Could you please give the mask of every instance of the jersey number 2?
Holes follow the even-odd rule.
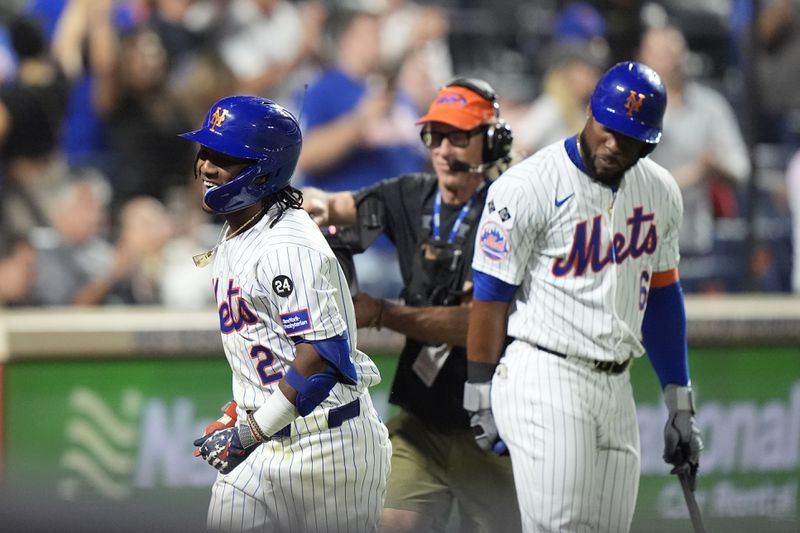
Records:
[[[256,369],[263,386],[283,378],[283,373],[279,371],[270,373],[268,371],[274,362],[274,354],[267,348],[261,345],[254,345],[250,351],[250,357],[257,361]]]

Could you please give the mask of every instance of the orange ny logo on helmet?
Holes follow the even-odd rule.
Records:
[[[217,107],[212,115],[209,120],[210,126],[210,131],[215,131],[215,127],[220,127],[225,120],[229,115],[228,109],[222,109],[221,107]]]
[[[645,98],[645,94],[640,94],[633,90],[631,90],[624,107],[627,109],[627,116],[632,117],[634,113],[639,112]]]

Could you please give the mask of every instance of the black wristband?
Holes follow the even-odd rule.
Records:
[[[482,383],[491,381],[492,377],[497,366],[497,363],[490,363],[467,360],[467,381],[473,383]]]

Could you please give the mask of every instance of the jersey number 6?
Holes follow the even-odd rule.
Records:
[[[254,345],[250,351],[250,356],[257,361],[256,369],[263,386],[283,378],[283,373],[279,371],[271,373],[267,372],[274,362],[275,357],[271,350],[261,345]]]
[[[650,283],[650,275],[648,271],[642,271],[640,278],[639,301],[639,306],[640,310],[644,310],[647,302],[649,290]]]

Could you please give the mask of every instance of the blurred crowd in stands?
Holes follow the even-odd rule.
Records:
[[[190,257],[215,245],[223,222],[200,209],[202,189],[191,174],[196,148],[175,135],[198,127],[211,103],[228,94],[259,94],[282,103],[300,117],[305,140],[295,182],[334,191],[353,190],[385,178],[426,169],[429,163],[415,123],[441,86],[457,75],[483,77],[497,88],[503,113],[513,130],[518,158],[579,131],[591,91],[600,74],[615,61],[635,59],[652,66],[666,82],[669,100],[661,144],[651,157],[672,171],[683,192],[686,213],[681,243],[681,275],[686,292],[699,294],[749,291],[800,292],[800,23],[800,0],[639,1],[395,0],[5,0],[0,10],[0,305],[160,304],[187,309],[212,305],[210,269],[197,269]],[[398,296],[399,274],[386,268],[395,264],[391,243],[382,242],[356,263],[363,288],[389,298]]]

